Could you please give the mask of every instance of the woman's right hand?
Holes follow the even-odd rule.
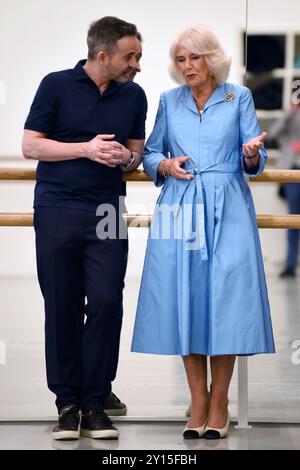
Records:
[[[190,180],[193,179],[193,175],[187,172],[185,169],[181,168],[182,164],[189,160],[189,157],[185,156],[181,156],[183,157],[166,158],[159,163],[158,170],[160,175],[166,176],[166,175],[174,177],[176,179]]]

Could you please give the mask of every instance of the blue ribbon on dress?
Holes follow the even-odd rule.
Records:
[[[190,180],[176,180],[177,191],[176,198],[174,202],[177,209],[175,212],[175,217],[178,217],[180,209],[182,211],[182,200],[186,190],[190,184],[194,184],[196,193],[196,206],[191,210],[184,210],[184,226],[190,228],[192,237],[193,218],[196,223],[196,239],[194,242],[190,241],[186,241],[186,248],[192,250],[200,250],[201,260],[207,260],[208,256],[205,225],[205,189],[202,180],[202,175],[205,173],[221,173],[225,174],[242,173],[242,171],[240,163],[229,163],[215,164],[201,169],[193,166],[189,161],[184,167],[188,173],[194,174],[194,178]]]

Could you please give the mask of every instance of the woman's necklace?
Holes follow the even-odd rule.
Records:
[[[205,105],[206,102],[203,103],[205,104],[201,104],[194,96],[195,103],[199,113],[202,115]]]
[[[214,86],[214,87],[211,94],[203,101],[201,102],[200,98],[197,98],[193,95],[194,100],[199,113],[202,115],[206,103],[217,87],[218,86]]]

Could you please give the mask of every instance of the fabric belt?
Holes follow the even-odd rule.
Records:
[[[196,208],[193,208],[193,211],[185,210],[185,225],[192,227],[193,218],[197,222],[196,229],[196,242],[192,244],[189,244],[191,250],[200,250],[201,254],[201,260],[207,260],[208,258],[205,224],[205,205],[204,188],[202,180],[202,176],[207,173],[226,174],[242,174],[242,169],[240,163],[232,164],[227,164],[216,164],[202,169],[186,164],[184,168],[185,168],[187,172],[194,175],[194,178],[190,180],[176,180],[176,182],[178,189],[175,201],[175,205],[177,209],[174,216],[178,217],[179,210],[182,208],[182,200],[189,185],[193,184],[195,185],[196,199]]]

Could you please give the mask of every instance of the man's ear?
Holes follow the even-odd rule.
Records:
[[[101,50],[97,53],[97,57],[96,58],[98,63],[103,64],[101,65],[105,65],[107,62],[109,57],[108,53],[102,50]]]

